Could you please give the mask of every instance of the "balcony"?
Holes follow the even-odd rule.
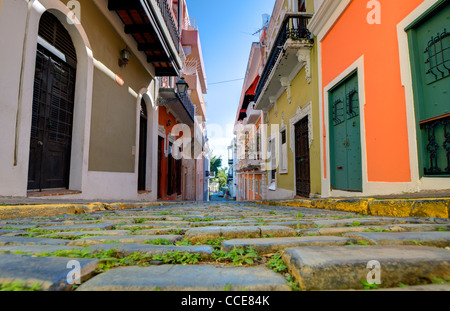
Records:
[[[421,133],[422,137],[423,172],[424,176],[431,177],[446,177],[450,176],[450,113],[420,122]]]
[[[189,125],[194,123],[195,111],[195,107],[190,98],[187,94],[182,95],[178,93],[176,93],[174,88],[160,88],[158,98],[158,106],[164,106],[174,113],[183,124]]]
[[[179,76],[181,72],[185,58],[181,44],[177,24],[169,6],[167,0],[108,0],[108,10],[115,11],[124,25],[124,30],[125,34],[130,35],[134,38],[138,50],[144,53],[147,59],[147,62],[154,65],[156,76]]]
[[[256,105],[253,101],[249,106],[246,113],[247,115],[246,121],[247,120],[246,124],[254,124],[258,121],[261,116],[261,110],[256,110],[255,107]]]
[[[255,93],[255,101],[257,110],[267,109],[271,103],[269,97],[276,95],[282,87],[281,78],[284,77],[288,78],[300,70],[305,66],[309,67],[309,54],[314,44],[314,40],[312,39],[312,35],[307,28],[308,23],[312,16],[310,13],[287,13],[284,18],[275,41],[273,42],[271,51],[268,57]],[[309,75],[307,72],[307,79]]]
[[[256,159],[243,159],[239,161],[237,169],[237,172],[241,172],[253,170],[261,170],[261,169],[263,162],[262,160]]]

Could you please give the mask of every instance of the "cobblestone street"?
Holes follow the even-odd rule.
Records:
[[[368,216],[346,212],[283,206],[269,206],[250,203],[211,202],[151,206],[131,209],[120,209],[43,217],[0,220],[0,282],[3,288],[18,286],[24,289],[37,289],[45,291],[181,291],[236,291],[347,290],[351,289],[428,290],[449,290],[450,262],[450,221],[442,218],[396,218]],[[369,274],[381,284],[371,284]]]

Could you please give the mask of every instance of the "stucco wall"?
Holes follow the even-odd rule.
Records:
[[[151,81],[151,77],[133,55],[127,67],[120,67],[118,61],[120,51],[127,46],[103,15],[92,2],[83,2],[81,20],[83,26],[92,45],[92,50],[94,58],[109,70],[123,78],[124,86],[120,85],[104,72],[103,67],[95,66],[94,77],[91,128],[89,162],[89,171],[118,172],[135,172],[135,157],[132,151],[136,146],[136,127],[137,99],[136,94],[140,89],[148,87]]]
[[[320,143],[319,139],[320,135],[318,96],[317,89],[318,85],[317,74],[317,49],[314,47],[311,51],[311,72],[312,80],[310,84],[307,84],[306,77],[305,68],[302,69],[292,82],[291,87],[291,104],[288,103],[286,90],[277,102],[277,116],[273,107],[269,112],[269,123],[279,125],[281,130],[282,119],[287,131],[288,157],[288,174],[280,174],[280,170],[277,171],[277,189],[279,188],[290,191],[295,191],[295,163],[294,154],[290,147],[290,118],[296,114],[298,107],[305,108],[310,102],[312,106],[313,139],[310,150],[311,194],[321,194],[321,177],[320,172],[321,168],[320,157]],[[268,131],[268,139],[271,135],[270,128]]]
[[[364,55],[365,120],[365,132],[360,133],[366,138],[367,175],[369,182],[411,182],[411,176],[405,100],[405,92],[401,81],[397,24],[424,0],[412,0],[407,2],[393,1],[385,1],[382,5],[382,16],[381,24],[370,25],[366,18],[369,11],[366,7],[365,1],[353,1],[323,40],[321,49],[322,53],[323,83],[322,88],[324,88],[359,58]],[[328,153],[328,146],[324,143],[323,147]],[[325,171],[323,175],[327,178],[329,173]]]

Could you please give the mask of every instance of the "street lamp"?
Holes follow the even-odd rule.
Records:
[[[177,88],[177,92],[182,96],[184,96],[186,94],[189,87],[188,83],[185,80],[183,76],[176,84]]]

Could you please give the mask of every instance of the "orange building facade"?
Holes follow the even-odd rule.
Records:
[[[322,196],[354,196],[356,192],[365,195],[378,195],[450,188],[449,114],[450,110],[449,97],[445,94],[450,84],[450,57],[448,27],[449,1],[433,0],[376,1],[360,0],[327,0],[315,2],[320,6],[308,27],[317,39],[319,50],[319,64],[322,182]]]

